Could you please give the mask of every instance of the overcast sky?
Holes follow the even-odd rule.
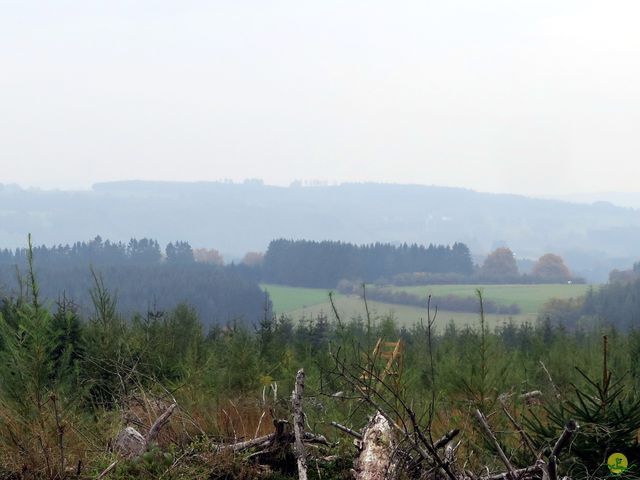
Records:
[[[259,0],[199,1],[95,0],[64,1],[0,0],[0,182],[51,188],[88,188],[93,182],[120,179],[199,180],[262,178],[268,183],[285,185],[296,179],[320,179],[332,181],[376,181],[461,186],[485,191],[549,194],[598,191],[640,191],[640,5],[639,1],[535,0],[403,1]]]

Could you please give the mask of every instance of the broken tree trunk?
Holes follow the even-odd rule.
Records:
[[[396,446],[393,427],[389,421],[378,411],[366,428],[363,435],[361,452],[357,460],[355,480],[382,480],[395,478],[395,468],[394,453]]]
[[[141,455],[148,447],[151,443],[155,441],[159,434],[161,429],[168,423],[169,419],[177,405],[175,403],[171,405],[158,417],[150,428],[146,436],[141,435],[137,430],[132,427],[127,427],[118,434],[115,445],[116,451],[125,458],[130,458]]]
[[[307,463],[305,447],[303,443],[304,435],[304,416],[302,408],[302,400],[304,389],[304,370],[300,369],[296,375],[296,380],[294,389],[292,393],[292,408],[293,412],[295,441],[294,446],[294,453],[296,457],[298,470],[298,475],[300,480],[307,480]]]

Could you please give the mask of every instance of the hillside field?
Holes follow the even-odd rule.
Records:
[[[517,323],[536,320],[538,308],[551,298],[568,298],[583,295],[588,289],[589,285],[543,285],[440,285],[397,287],[388,287],[397,290],[404,290],[416,294],[446,295],[451,294],[466,296],[474,295],[477,288],[483,290],[484,298],[508,305],[515,303],[522,309],[522,313],[517,315],[485,315],[490,328],[511,320]],[[328,299],[329,289],[291,287],[282,285],[262,284],[261,287],[269,293],[276,313],[289,315],[296,319],[314,316],[323,312],[333,318],[332,309]],[[417,307],[369,301],[369,309],[373,318],[377,319],[392,314],[399,324],[409,326],[418,322],[426,317],[426,309]],[[336,293],[334,297],[337,309],[343,320],[360,317],[364,318],[366,314],[363,300],[357,296],[347,296]],[[438,311],[438,324],[443,325],[452,320],[459,326],[477,323],[479,314],[444,311]]]
[[[426,297],[428,295],[436,296],[455,295],[464,297],[475,296],[477,288],[482,291],[484,299],[493,301],[501,305],[508,305],[515,304],[519,306],[523,314],[536,314],[545,303],[552,298],[566,299],[583,295],[593,286],[584,284],[535,284],[531,285],[519,284],[495,285],[489,284],[485,285],[435,285],[387,287],[394,291],[405,291],[417,295]]]

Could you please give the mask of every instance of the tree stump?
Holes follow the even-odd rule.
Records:
[[[382,480],[395,478],[395,466],[394,453],[396,445],[393,428],[389,421],[378,411],[366,427],[361,444],[361,451],[355,466],[356,480]]]
[[[115,449],[122,457],[131,458],[141,455],[147,449],[147,443],[143,435],[141,435],[138,431],[131,427],[127,427],[118,433],[115,443]]]

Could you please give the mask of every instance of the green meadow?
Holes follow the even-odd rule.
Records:
[[[393,317],[399,326],[405,326],[409,327],[427,318],[427,312],[426,308],[392,304],[373,301],[367,301],[370,315],[373,322],[377,323],[385,318]],[[366,319],[366,312],[363,300],[356,296],[340,296],[335,299],[336,308],[343,321],[355,318],[361,318],[364,322]],[[444,311],[437,311],[437,328],[442,328],[452,321],[458,326],[475,325],[479,322],[479,314]],[[322,313],[326,314],[330,318],[335,318],[331,306],[329,302],[303,308],[288,313],[295,319],[310,318]],[[491,328],[512,320],[516,323],[522,323],[526,321],[532,321],[536,320],[536,315],[491,315],[485,315],[486,324]],[[432,316],[436,309],[432,309]]]
[[[287,314],[293,311],[310,307],[327,302],[330,290],[328,289],[312,288],[294,287],[282,285],[270,284],[261,284],[260,287],[264,290],[268,292],[273,303],[274,309],[277,314]]]
[[[523,312],[516,315],[506,315],[490,314],[485,317],[488,324],[493,327],[512,320],[516,323],[531,322],[536,320],[539,309],[551,298],[569,298],[583,295],[591,287],[588,285],[570,284],[550,284],[528,285],[512,284],[514,285],[440,285],[393,287],[387,287],[396,291],[402,290],[418,295],[426,296],[430,294],[434,296],[454,295],[465,296],[474,296],[477,289],[482,291],[484,298],[504,305],[517,304]],[[291,287],[282,285],[262,284],[262,288],[269,293],[277,314],[286,314],[296,319],[308,318],[323,313],[333,318],[333,310],[329,301],[329,289]],[[374,301],[368,301],[370,316],[376,320],[392,315],[399,324],[410,326],[426,318],[426,309],[412,306],[399,305]],[[357,296],[348,296],[335,293],[334,298],[336,307],[343,320],[354,318],[367,318],[364,302]],[[438,324],[442,326],[452,321],[459,326],[478,323],[478,314],[446,311],[438,311]]]
[[[483,293],[483,299],[491,300],[501,305],[508,305],[515,304],[519,306],[523,314],[537,314],[541,307],[552,298],[566,299],[583,295],[593,286],[584,284],[517,284],[495,285],[488,284],[484,285],[435,285],[387,287],[394,291],[403,291],[425,297],[430,294],[435,297],[448,295],[467,296],[475,296],[478,289]]]

